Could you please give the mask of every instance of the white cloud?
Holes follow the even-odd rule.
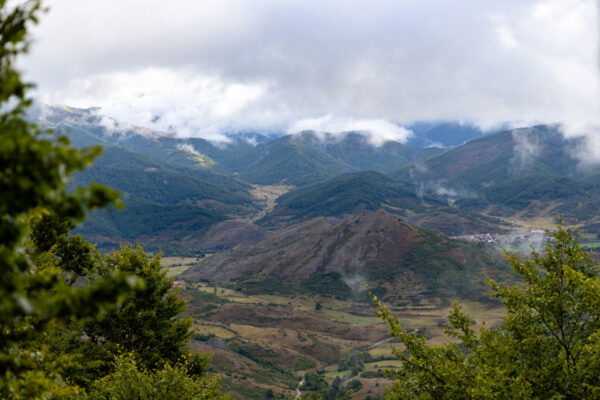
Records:
[[[308,130],[314,131],[318,134],[323,134],[328,133],[337,136],[347,132],[360,132],[364,134],[370,143],[376,146],[380,146],[387,141],[405,142],[410,136],[412,132],[404,128],[385,120],[369,119],[337,118],[328,115],[316,118],[305,118],[294,122],[288,129],[288,133],[296,133]]]
[[[179,150],[197,155],[201,154],[190,144],[188,143],[181,143],[176,146]]]
[[[486,129],[510,121],[581,123],[597,123],[600,98],[598,67],[598,12],[595,0],[507,0],[492,2],[477,0],[379,0],[366,3],[358,0],[292,0],[284,2],[274,0],[201,2],[185,0],[169,3],[159,0],[107,0],[91,2],[76,0],[47,0],[51,10],[35,32],[37,39],[30,56],[21,63],[27,77],[39,84],[38,95],[48,101],[83,107],[101,106],[105,113],[136,124],[147,124],[158,114],[157,128],[220,140],[228,129],[282,131],[328,114],[358,124],[377,125],[384,138],[404,135],[384,126],[386,121],[406,123],[426,119],[462,120]]]
[[[202,76],[189,69],[172,70],[165,68],[147,68],[139,71],[128,72],[104,73],[70,81],[67,87],[63,90],[45,95],[42,100],[49,103],[63,103],[77,107],[86,107],[90,104],[100,104],[102,108],[101,113],[125,122],[176,134],[182,137],[203,137],[218,141],[227,141],[224,132],[245,128],[246,118],[242,118],[248,105],[260,99],[266,87],[258,84],[226,83],[217,76]],[[237,124],[238,117],[242,119],[241,125]]]

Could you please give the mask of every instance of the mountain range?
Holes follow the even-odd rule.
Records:
[[[415,123],[412,143],[420,137],[423,144],[437,142],[445,133],[447,140],[441,144],[459,144],[453,147],[419,147],[392,141],[374,146],[362,132],[348,132],[343,135],[308,131],[276,137],[266,135],[240,136],[238,141],[215,143],[199,138],[184,138],[131,125],[100,115],[96,109],[79,109],[38,104],[30,116],[43,127],[53,129],[55,135],[66,135],[75,146],[101,145],[105,151],[92,168],[76,175],[73,186],[97,181],[123,192],[124,211],[106,210],[95,213],[77,230],[104,249],[113,248],[121,242],[139,242],[153,251],[161,249],[168,254],[194,254],[252,243],[272,232],[319,217],[334,217],[340,219],[370,211],[384,210],[413,225],[448,235],[490,232],[501,233],[537,225],[550,226],[560,214],[571,220],[578,219],[585,235],[591,240],[597,236],[600,225],[596,212],[600,205],[600,169],[592,167],[583,168],[577,157],[582,141],[564,139],[558,126],[545,125],[488,133],[466,125],[447,123]],[[206,234],[212,229],[220,232],[218,242]],[[265,196],[271,189],[276,196]],[[229,229],[222,228],[227,220]]]

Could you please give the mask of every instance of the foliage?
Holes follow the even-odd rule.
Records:
[[[116,199],[116,193],[98,185],[68,190],[66,184],[69,175],[89,165],[102,149],[96,148],[78,150],[72,147],[65,138],[45,138],[38,128],[24,119],[24,115],[31,102],[26,96],[26,91],[33,86],[23,82],[15,66],[17,56],[28,51],[29,45],[28,26],[37,22],[42,8],[39,0],[31,0],[18,4],[4,0],[0,0],[0,143],[0,252],[0,268],[2,275],[0,288],[0,398],[35,398],[52,392],[67,396],[77,392],[76,388],[68,387],[53,370],[44,371],[37,367],[44,362],[44,350],[31,346],[31,342],[42,332],[47,324],[54,320],[77,320],[96,315],[107,305],[113,302],[135,282],[122,275],[108,274],[94,285],[81,289],[72,288],[64,278],[61,270],[52,261],[36,266],[26,254],[26,241],[30,221],[42,208],[59,217],[80,220],[87,211],[104,205]]]
[[[409,209],[419,213],[425,210],[422,200],[415,195],[415,188],[409,185],[396,182],[382,174],[371,171],[348,173],[328,180],[297,189],[282,196],[277,200],[278,203],[274,211],[274,216],[283,215],[292,212],[294,221],[312,218],[319,216],[340,216],[353,213],[357,210],[375,210],[380,209],[383,203],[389,204],[395,207]],[[434,201],[431,197],[425,200]]]
[[[169,360],[180,355],[188,335],[189,321],[173,317],[181,313],[183,305],[172,293],[166,293],[172,284],[159,271],[158,261],[146,262],[141,249],[122,254],[102,259],[92,245],[78,236],[69,236],[69,232],[89,211],[116,201],[117,192],[92,183],[87,188],[66,186],[71,175],[89,165],[102,150],[98,147],[77,150],[65,138],[47,134],[26,120],[25,114],[31,103],[25,92],[32,86],[23,82],[14,66],[17,56],[28,49],[28,26],[36,21],[42,9],[40,0],[30,0],[19,3],[0,0],[0,143],[0,269],[2,273],[0,290],[0,399],[78,399],[86,397],[85,389],[74,383],[70,376],[84,382],[98,379],[100,375],[88,375],[89,371],[100,371],[103,350],[109,347],[106,341],[109,335],[90,338],[82,327],[102,326],[108,315],[128,309],[128,305],[146,303],[157,317],[147,319],[159,333],[148,334],[148,325],[136,329],[131,325],[123,327],[126,338],[145,350],[140,357],[144,363],[158,363],[153,357]],[[135,384],[163,388],[166,382],[190,393],[184,398],[220,398],[218,379],[203,377],[209,360],[206,356],[195,355],[185,362],[161,364],[158,370],[151,372],[135,367],[136,375],[129,388],[115,374],[134,371],[118,358],[116,372],[94,384],[94,390],[109,393],[117,385],[124,390],[136,388]],[[138,271],[125,261],[137,261],[145,269]],[[140,318],[149,316],[142,307],[137,310]],[[147,339],[148,335],[164,341],[160,343]],[[90,357],[96,349],[101,355]],[[158,296],[158,301],[152,302],[152,295]],[[133,322],[124,318],[120,322]]]
[[[33,344],[47,349],[47,358],[39,368],[54,371],[64,377],[80,391],[92,388],[97,392],[103,383],[110,386],[111,378],[99,379],[108,375],[114,375],[120,363],[113,361],[124,351],[137,351],[136,361],[141,367],[139,374],[145,374],[144,379],[153,380],[158,370],[171,371],[165,363],[174,365],[185,358],[185,373],[199,385],[209,384],[210,379],[205,377],[210,357],[195,353],[184,355],[190,333],[190,321],[183,315],[184,303],[172,288],[172,281],[161,267],[159,255],[150,261],[141,248],[131,249],[125,247],[120,251],[102,258],[97,252],[93,253],[92,262],[93,268],[84,269],[86,279],[93,285],[105,275],[117,272],[137,275],[145,284],[126,296],[117,304],[106,309],[102,315],[91,318],[79,324],[60,321],[50,323]],[[52,233],[43,237],[55,237],[58,243],[69,242],[71,238],[65,234],[54,234],[62,227],[73,225],[57,223],[56,219],[43,217],[42,222],[32,230]],[[51,250],[58,247],[54,243],[46,253],[38,253],[37,259],[48,259],[63,265]],[[120,388],[126,391],[140,390],[138,386]],[[43,243],[41,239],[34,236],[34,242]],[[89,243],[82,241],[87,246],[93,248]],[[67,252],[67,259],[73,259]]]
[[[305,382],[302,387],[302,391],[319,391],[323,389],[327,388],[328,385],[324,378],[315,373],[309,372],[304,375]]]
[[[352,170],[350,166],[335,159],[327,154],[312,147],[301,143],[286,142],[286,138],[282,138],[268,144],[267,154],[261,159],[240,172],[241,177],[250,182],[262,184],[276,184],[283,182],[299,186],[321,181]]]
[[[338,363],[338,371],[351,370],[351,376],[355,376],[359,374],[364,368],[364,363],[371,361],[369,352],[362,350],[350,350],[343,353]]]
[[[188,235],[195,235],[199,237],[208,230],[210,226],[225,219],[221,214],[188,204],[166,205],[141,199],[136,196],[129,196],[125,201],[125,209],[117,211],[111,210],[100,210],[92,214],[89,219],[79,226],[76,231],[87,237],[97,237],[97,236],[114,238],[114,241],[103,241],[104,247],[119,248],[119,240],[133,241],[142,236],[148,237],[166,230],[176,231],[182,237]],[[144,245],[148,249],[154,251],[160,250],[156,244],[154,246]],[[159,243],[167,247],[168,243]]]
[[[117,346],[126,351],[134,351],[137,355],[138,361],[148,368],[153,368],[163,361],[175,362],[185,352],[185,348],[191,336],[191,319],[183,317],[185,310],[185,302],[177,296],[177,292],[173,287],[173,279],[167,277],[167,271],[160,265],[160,254],[150,259],[140,246],[133,248],[125,246],[120,250],[105,256],[98,276],[90,276],[92,281],[117,271],[135,275],[141,277],[145,283],[144,287],[136,289],[134,293],[129,294],[115,307],[109,310],[101,316],[86,323],[84,329],[94,342],[101,343],[103,347],[112,352],[117,353]]]
[[[116,356],[116,366],[113,372],[94,383],[86,400],[102,400],[106,399],[115,400],[145,399],[162,400],[176,399],[181,400],[189,400],[228,399],[227,395],[221,395],[219,378],[214,376],[200,380],[191,377],[191,368],[185,358],[175,363],[167,363],[152,371],[146,370],[144,366],[135,359],[134,352]]]
[[[305,374],[304,379],[305,381],[301,388],[302,392],[312,392],[317,396],[316,398],[324,400],[343,400],[351,398],[351,392],[359,391],[363,386],[361,382],[355,379],[350,381],[344,385],[342,385],[342,380],[337,376],[330,387],[324,378],[315,373],[310,372]],[[309,395],[303,398],[306,400],[313,399],[313,395]]]
[[[390,333],[401,341],[406,350],[395,349],[395,354],[403,363],[390,390],[389,399],[435,399],[572,398],[596,398],[600,396],[600,288],[599,269],[577,243],[576,231],[559,226],[542,255],[533,251],[530,258],[521,261],[514,255],[508,255],[508,260],[517,274],[522,278],[522,282],[513,286],[490,281],[494,297],[500,299],[506,308],[504,323],[493,329],[482,327],[477,334],[472,328],[473,321],[455,304],[449,317],[450,327],[445,330],[456,342],[434,347],[428,346],[424,337],[407,333],[396,318],[374,297],[378,313],[390,326]]]
[[[35,255],[39,256],[45,254],[54,256],[56,265],[60,267],[68,283],[72,284],[79,278],[85,276],[96,267],[99,259],[99,255],[91,244],[78,235],[70,235],[70,231],[74,228],[75,224],[72,220],[65,218],[61,218],[55,215],[44,214],[38,222],[33,225],[31,236]]]

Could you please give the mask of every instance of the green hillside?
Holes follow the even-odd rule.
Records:
[[[512,179],[528,176],[566,176],[578,173],[578,162],[573,156],[573,149],[580,143],[566,140],[556,127],[542,125],[529,128],[517,129],[503,132],[474,140],[432,158],[419,162],[415,165],[392,172],[390,176],[404,181],[421,182],[432,188],[440,182],[466,189],[475,190],[494,184],[500,184]]]
[[[105,147],[102,155],[94,162],[94,167],[143,171],[159,171],[171,174],[182,175],[200,181],[204,184],[208,183],[218,187],[237,194],[247,199],[249,196],[247,191],[252,188],[251,186],[226,174],[218,173],[208,169],[192,166],[188,167],[170,164],[115,146]]]
[[[326,134],[319,137],[313,132],[307,131],[292,135],[291,141],[309,144],[317,148],[338,160],[352,166],[358,170],[372,170],[380,172],[388,172],[422,159],[443,153],[445,149],[437,148],[414,148],[398,142],[389,141],[377,146],[373,145],[364,134],[356,132],[350,132],[340,137]]]
[[[395,171],[389,175],[400,180],[418,185],[430,194],[450,198],[454,205],[463,210],[475,212],[484,212],[489,215],[514,218],[521,220],[544,218],[551,220],[562,214],[572,221],[579,220],[586,232],[593,235],[598,234],[596,218],[600,203],[597,199],[600,187],[598,167],[583,168],[575,154],[582,144],[580,140],[566,139],[556,126],[541,125],[530,128],[517,129],[483,137],[426,160],[418,161],[415,165]]]
[[[279,139],[260,149],[267,153],[262,159],[251,165],[244,171],[240,171],[240,177],[252,183],[265,184],[273,184],[282,183],[300,186],[321,181],[352,170],[350,166],[341,162],[311,146],[300,143],[283,141]]]
[[[585,178],[557,177],[545,177],[535,176],[515,179],[483,189],[479,198],[463,199],[456,202],[461,207],[476,210],[482,210],[493,204],[493,214],[508,216],[526,209],[526,216],[545,215],[563,216],[573,219],[586,220],[596,217],[600,208],[600,200],[597,195],[600,191],[600,175],[596,174]]]
[[[78,231],[91,240],[97,242],[100,248],[111,248],[118,247],[121,241],[134,242],[139,241],[152,251],[162,249],[170,254],[195,254],[194,244],[206,233],[211,226],[226,219],[224,213],[231,215],[246,215],[255,211],[255,206],[247,190],[249,186],[233,178],[197,168],[170,165],[117,147],[108,147],[93,166],[76,175],[72,185],[84,185],[95,182],[107,185],[122,192],[122,196],[125,206],[124,210],[99,211],[91,214]]]
[[[378,172],[368,171],[345,174],[323,182],[310,185],[290,192],[280,197],[274,210],[263,222],[267,223],[281,217],[290,216],[292,220],[302,220],[319,216],[341,216],[363,211],[380,209],[384,205],[389,205],[396,208],[407,209],[417,212],[422,212],[426,210],[423,200],[417,197],[414,186],[395,182],[388,177]],[[426,201],[437,202],[429,196]]]
[[[129,195],[124,198],[125,207],[121,210],[113,209],[96,211],[90,214],[87,218],[75,231],[98,245],[98,248],[107,250],[117,248],[124,242],[134,243],[141,243],[147,251],[156,252],[161,250],[167,254],[196,254],[196,249],[187,247],[181,241],[189,236],[200,239],[212,225],[226,219],[223,215],[203,208],[183,204],[173,205],[167,205],[149,201]]]

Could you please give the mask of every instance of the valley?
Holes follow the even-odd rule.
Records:
[[[342,300],[331,296],[245,294],[241,287],[230,286],[226,287],[207,284],[187,284],[179,291],[189,303],[188,309],[195,322],[193,347],[213,355],[212,368],[225,376],[228,388],[239,398],[264,398],[270,390],[287,398],[294,398],[299,380],[308,374],[317,374],[330,386],[338,376],[344,384],[357,379],[361,384],[361,389],[351,393],[351,398],[362,399],[367,397],[378,398],[384,394],[383,387],[391,381],[384,371],[398,367],[398,362],[390,351],[399,345],[388,338],[386,325],[374,316],[374,308],[369,301]],[[426,336],[431,343],[440,343],[448,339],[442,335],[449,311],[448,307],[388,304],[405,327]],[[482,324],[490,326],[498,322],[503,314],[502,308],[491,302],[460,301],[476,322],[476,327]],[[343,361],[352,353],[366,358],[352,369]],[[312,393],[304,389],[303,394]]]
[[[500,2],[319,2],[301,1],[215,2],[0,0],[0,399],[129,400],[359,400],[600,399],[600,105],[598,72],[600,3],[591,1],[547,0]]]
[[[384,371],[400,366],[392,350],[400,345],[389,338],[388,327],[377,317],[368,291],[383,301],[409,331],[424,337],[433,345],[449,340],[443,333],[451,304],[458,298],[477,326],[493,326],[501,320],[504,309],[486,295],[486,278],[509,283],[515,282],[501,249],[527,253],[531,243],[539,250],[547,238],[544,229],[553,229],[561,213],[569,223],[577,219],[586,246],[597,244],[600,231],[597,213],[599,168],[574,168],[573,149],[581,143],[564,139],[555,126],[541,126],[487,134],[450,125],[420,127],[430,136],[410,142],[427,144],[445,130],[473,136],[473,140],[449,148],[413,147],[392,141],[376,146],[358,131],[336,136],[307,131],[276,137],[256,136],[252,144],[234,136],[225,144],[194,138],[182,138],[120,124],[116,132],[108,132],[91,110],[47,106],[39,122],[68,136],[76,146],[103,145],[104,151],[93,167],[76,176],[72,186],[100,182],[121,191],[125,208],[96,211],[74,231],[95,243],[100,251],[108,252],[124,243],[140,243],[147,252],[163,252],[163,264],[187,304],[187,312],[194,322],[193,348],[212,355],[211,370],[224,378],[224,386],[235,399],[293,399],[308,394],[330,399],[381,399],[392,377]],[[539,150],[525,154],[519,146],[534,142]]]

